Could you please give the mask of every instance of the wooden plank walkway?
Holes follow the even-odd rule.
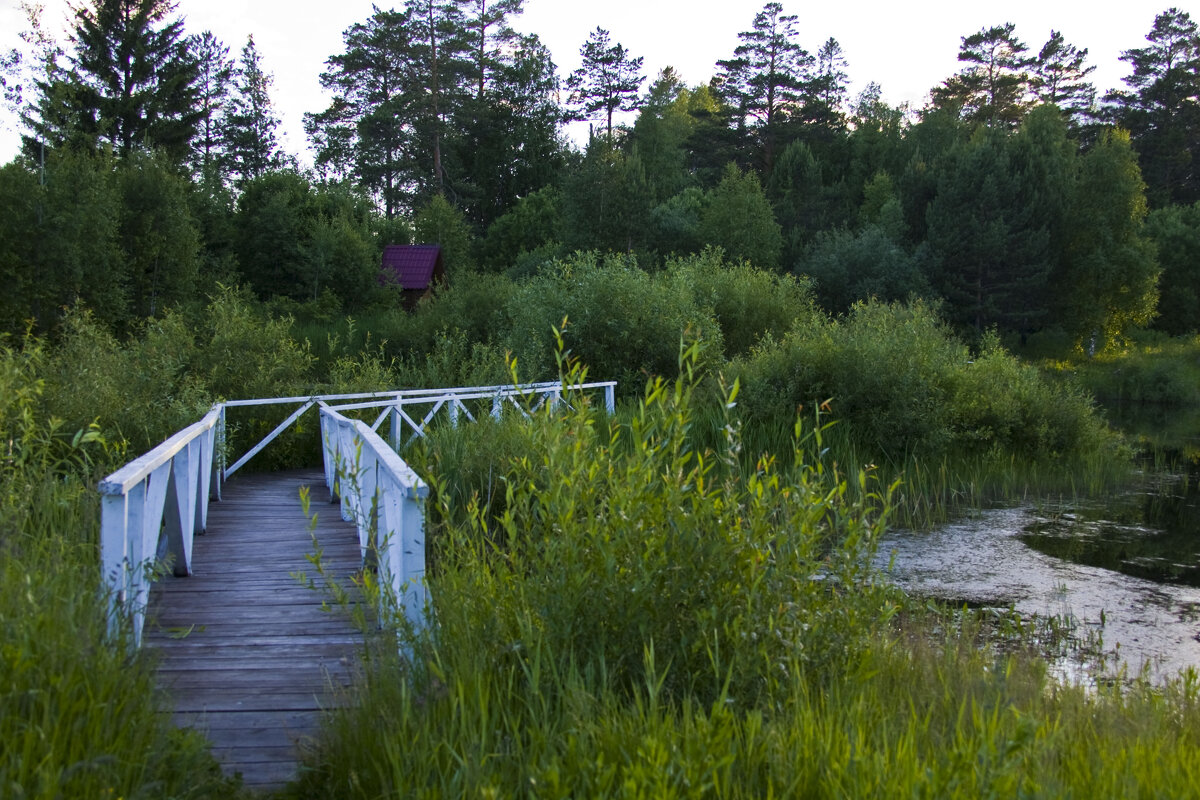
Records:
[[[159,684],[174,702],[176,724],[194,726],[209,735],[214,754],[228,773],[240,772],[247,788],[277,788],[296,775],[296,741],[316,732],[320,711],[337,702],[336,687],[347,685],[354,671],[361,637],[342,613],[321,610],[324,594],[305,587],[291,575],[298,571],[316,577],[305,556],[313,550],[308,520],[303,516],[299,501],[300,486],[311,486],[312,510],[318,512],[317,534],[327,572],[345,583],[361,564],[355,528],[341,520],[338,505],[330,504],[321,471],[308,471],[239,476],[223,488],[223,500],[210,504],[207,534],[195,538],[192,577],[160,579],[151,595],[145,641],[160,656]]]

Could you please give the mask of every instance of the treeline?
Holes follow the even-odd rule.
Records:
[[[707,83],[689,87],[669,68],[647,84],[641,61],[598,27],[582,46],[582,67],[561,79],[544,45],[511,29],[522,0],[410,0],[401,8],[380,10],[343,32],[344,51],[330,56],[320,82],[335,95],[329,107],[305,116],[315,167],[304,172],[278,147],[269,76],[250,37],[237,59],[210,33],[188,34],[169,0],[92,0],[78,8],[71,53],[55,45],[32,14],[27,51],[6,57],[7,89],[21,108],[27,132],[23,154],[0,171],[0,272],[12,289],[0,302],[0,327],[52,329],[63,307],[82,301],[118,330],[174,304],[197,302],[218,282],[247,285],[261,297],[306,303],[319,317],[395,303],[376,280],[384,243],[441,242],[454,282],[490,270],[520,281],[576,251],[626,253],[645,270],[713,245],[760,268],[810,277],[821,305],[840,314],[863,298],[933,300],[947,320],[974,337],[991,328],[1017,336],[1051,329],[1088,348],[1102,348],[1133,326],[1154,325],[1172,334],[1200,328],[1200,182],[1192,163],[1200,148],[1200,31],[1187,13],[1173,8],[1158,15],[1143,47],[1125,51],[1127,89],[1101,95],[1089,81],[1088,53],[1052,30],[1041,48],[1026,45],[1010,23],[962,37],[959,72],[932,89],[930,104],[919,110],[886,105],[876,83],[852,100],[845,57],[832,37],[811,54],[801,46],[800,21],[776,2],[765,5]],[[582,152],[565,142],[561,125],[570,118],[598,123]],[[637,113],[631,125],[619,125],[621,111]]]

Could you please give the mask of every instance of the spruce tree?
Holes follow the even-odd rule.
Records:
[[[234,76],[233,91],[222,127],[225,167],[238,185],[284,165],[286,161],[279,148],[275,133],[280,121],[275,114],[269,93],[273,78],[263,70],[259,53],[251,35],[243,49]]]
[[[197,74],[196,87],[198,107],[201,114],[194,143],[193,163],[195,171],[207,179],[217,164],[222,151],[221,128],[228,99],[232,86],[234,65],[229,56],[229,48],[210,31],[206,31],[192,40],[192,49],[197,62]]]
[[[32,125],[36,137],[55,145],[71,141],[96,146],[108,145],[120,155],[127,155],[136,148],[160,148],[176,163],[184,162],[201,116],[196,95],[197,65],[184,36],[182,19],[173,16],[177,5],[169,0],[93,0],[75,9],[74,50],[69,59],[71,68],[39,84],[42,101]]]

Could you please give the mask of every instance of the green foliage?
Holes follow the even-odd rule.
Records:
[[[1189,206],[1171,206],[1151,211],[1146,220],[1145,234],[1157,247],[1157,257],[1162,270],[1159,282],[1159,299],[1154,327],[1173,335],[1200,330],[1200,203]]]
[[[1055,364],[1060,369],[1068,369],[1104,403],[1120,408],[1129,404],[1152,404],[1174,409],[1200,406],[1200,340],[1195,336],[1168,338],[1157,332],[1142,333],[1121,348],[1113,348],[1090,359],[1076,353],[1070,361]]]
[[[697,187],[690,187],[670,197],[650,211],[654,229],[654,245],[659,252],[666,254],[679,254],[694,253],[701,249],[702,244],[699,234],[700,220],[708,199],[705,193]]]
[[[707,342],[711,353],[720,353],[721,330],[709,311],[696,300],[689,287],[668,277],[653,276],[641,270],[631,258],[583,253],[569,258],[518,286],[508,304],[512,325],[505,344],[518,361],[521,380],[542,380],[555,378],[553,329],[568,321],[562,333],[569,351],[589,365],[596,380],[617,380],[624,391],[635,391],[648,377],[676,372],[680,338],[696,338]]]
[[[129,281],[130,310],[135,318],[153,317],[169,307],[190,301],[195,294],[200,250],[199,234],[188,203],[189,186],[187,181],[176,174],[164,157],[137,152],[121,162],[116,175],[117,189],[120,195],[120,223],[118,236]]]
[[[644,247],[647,239],[652,197],[640,159],[636,154],[626,154],[612,145],[607,138],[596,137],[591,140],[581,162],[564,177],[562,193],[563,241],[569,250],[592,249],[615,252],[632,252]]]
[[[560,239],[561,216],[559,209],[559,192],[553,186],[547,186],[518,200],[511,210],[494,221],[488,228],[486,237],[482,243],[483,259],[492,269],[500,271],[512,268],[522,253],[528,253]]]
[[[815,293],[822,307],[833,313],[845,313],[854,303],[874,298],[886,302],[903,300],[913,296],[930,296],[931,290],[922,268],[923,252],[908,254],[882,226],[871,224],[856,232],[837,230],[819,234],[796,267],[796,272],[813,280]]]
[[[1080,159],[1080,175],[1072,197],[1070,235],[1063,267],[1056,281],[1064,321],[1080,342],[1098,338],[1093,344],[1100,349],[1111,345],[1134,325],[1146,325],[1152,318],[1158,298],[1158,268],[1153,243],[1142,233],[1146,211],[1145,188],[1127,134],[1119,130],[1106,133],[1092,149]]]
[[[666,266],[668,272],[685,290],[689,290],[700,307],[708,310],[719,326],[726,359],[746,354],[765,336],[783,337],[797,319],[811,317],[815,313],[809,284],[787,275],[780,275],[743,263],[727,264],[720,249],[706,248],[703,253],[669,261]]]
[[[732,391],[724,399],[726,439],[716,452],[693,445],[698,413],[693,348],[683,359],[685,376],[673,383],[654,380],[628,419],[606,421],[581,401],[563,413],[436,431],[413,455],[432,476],[454,476],[435,485],[437,559],[429,580],[437,605],[437,631],[415,637],[380,637],[353,699],[330,715],[290,797],[386,795],[590,797],[661,796],[1049,796],[1189,792],[1197,767],[1200,697],[1194,672],[1161,689],[1140,686],[1095,690],[1052,683],[1031,651],[1053,628],[1013,616],[946,611],[892,595],[864,566],[889,509],[868,473],[857,479],[862,501],[850,500],[847,480],[810,452],[824,452],[824,428],[812,429],[789,472],[767,457],[748,467],[741,458]]]
[[[697,234],[702,243],[722,248],[734,261],[744,260],[763,269],[778,269],[783,243],[781,229],[764,194],[757,176],[752,172],[742,173],[735,165],[729,164],[720,182],[710,193],[701,214]]]
[[[1112,439],[1087,397],[1074,388],[1051,385],[989,340],[980,356],[972,362],[968,352],[923,303],[906,306],[871,303],[855,305],[843,320],[814,320],[798,327],[781,341],[767,343],[732,368],[744,387],[744,402],[752,419],[777,417],[802,404],[829,403],[832,416],[847,423],[851,437],[872,452],[900,461],[914,454],[922,460],[948,453],[1021,455],[1033,458],[1081,457],[1108,450]]]
[[[947,302],[947,316],[956,324],[973,327],[978,334],[994,324],[1008,331],[1036,328],[1047,315],[1046,290],[1052,265],[1050,220],[1039,214],[1038,204],[1029,201],[1039,187],[1029,171],[1018,169],[1024,155],[1015,143],[993,129],[980,129],[970,142],[954,146],[941,165],[936,194],[927,210],[928,242],[933,259],[932,282]]]
[[[417,244],[436,244],[441,246],[444,263],[450,280],[456,279],[458,274],[471,268],[473,264],[471,253],[472,247],[471,232],[463,214],[452,206],[441,193],[432,197],[428,203],[416,213],[414,220],[414,235]]]
[[[67,152],[48,157],[44,182],[35,170],[15,162],[0,169],[0,202],[5,213],[0,214],[0,265],[5,271],[8,316],[2,322],[9,332],[23,332],[26,320],[33,320],[38,331],[45,332],[53,328],[63,308],[82,299],[110,324],[124,324],[128,318],[129,286],[119,242],[121,202],[114,178],[114,160],[104,155],[91,156]]]
[[[234,221],[234,244],[242,276],[261,298],[283,296],[298,300],[316,299],[326,287],[332,290],[348,305],[361,306],[378,288],[375,283],[380,263],[366,202],[347,188],[335,186],[313,187],[305,177],[293,171],[272,171],[244,183]]]
[[[993,334],[985,337],[979,355],[956,375],[950,406],[952,433],[956,448],[963,450],[992,451],[1010,458],[1015,455],[1023,459],[1053,459],[1075,453],[1102,452],[1112,444],[1112,437],[1094,411],[1091,397],[1073,381],[1058,385],[1045,380],[1035,366],[1023,363],[1002,348],[997,337]]]
[[[27,338],[20,348],[0,346],[0,434],[8,444],[0,482],[0,642],[0,736],[6,744],[0,751],[0,782],[5,796],[31,798],[88,797],[137,797],[220,798],[236,794],[236,784],[222,777],[200,734],[175,729],[156,689],[153,663],[146,653],[135,652],[124,635],[108,635],[107,598],[99,589],[97,554],[99,507],[89,487],[96,476],[96,465],[109,461],[105,441],[94,428],[76,432],[42,410],[46,350],[40,342]]]
[[[527,448],[510,459],[493,461],[505,509],[496,521],[481,500],[468,505],[466,523],[457,522],[446,504],[436,588],[444,657],[482,659],[517,674],[534,659],[543,659],[549,682],[575,668],[621,694],[652,684],[666,698],[751,705],[790,685],[795,673],[814,681],[834,676],[853,663],[866,638],[890,613],[883,592],[862,580],[887,510],[881,498],[869,491],[850,501],[846,482],[822,463],[801,463],[781,473],[769,457],[743,473],[736,419],[729,419],[723,451],[699,451],[692,445],[698,345],[682,356],[684,375],[674,382],[652,381],[627,427],[599,424],[582,398],[566,397],[576,410],[536,420],[523,443],[515,433],[499,441]],[[461,450],[432,460],[462,458]],[[582,376],[574,371],[563,379],[570,384]]]
[[[202,114],[197,107],[197,64],[189,50],[181,18],[170,18],[176,8],[167,0],[91,0],[71,8],[73,21],[71,41],[75,44],[70,71],[48,64],[46,79],[36,82],[39,93],[35,115],[30,124],[34,137],[26,140],[28,147],[40,141],[55,147],[70,143],[96,152],[106,148],[125,158],[140,148],[162,149],[174,164],[184,164]]]

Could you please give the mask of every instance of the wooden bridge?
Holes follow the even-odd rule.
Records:
[[[295,776],[299,744],[316,732],[321,711],[342,702],[355,673],[362,637],[344,611],[326,609],[327,596],[308,587],[299,574],[314,574],[310,556],[319,546],[326,575],[348,586],[369,552],[384,588],[384,607],[370,610],[381,621],[402,614],[419,627],[430,610],[424,584],[424,503],[428,488],[395,452],[404,436],[419,436],[443,409],[451,424],[486,412],[499,417],[507,407],[528,415],[541,405],[563,403],[564,393],[603,388],[608,411],[612,412],[614,382],[565,387],[557,383],[249,400],[217,404],[205,417],[102,481],[101,572],[113,599],[113,630],[126,630],[159,657],[159,683],[178,724],[204,730],[226,772],[240,772],[247,787],[276,788]],[[231,476],[314,406],[321,417],[323,470]],[[298,407],[273,432],[228,467],[224,466],[226,409],[287,403]],[[299,498],[302,487],[308,487],[315,522],[304,515]],[[169,564],[174,576],[152,581],[155,564]],[[350,415],[378,411],[373,425]],[[387,441],[378,433],[387,422]]]

